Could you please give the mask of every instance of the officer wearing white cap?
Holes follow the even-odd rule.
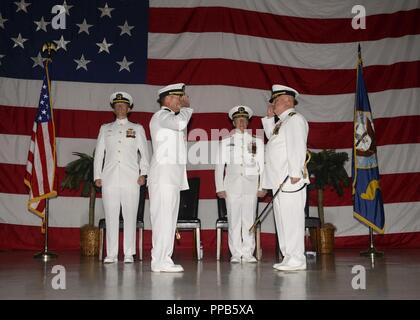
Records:
[[[113,263],[118,261],[119,217],[121,206],[124,222],[124,263],[133,263],[133,256],[136,251],[136,220],[138,207],[140,186],[144,184],[149,170],[149,154],[145,132],[142,126],[128,121],[127,116],[133,107],[133,99],[128,93],[119,91],[110,95],[110,104],[116,117],[115,121],[101,126],[95,151],[94,162],[94,178],[96,186],[102,187],[102,197],[107,228],[106,233],[107,255],[103,263]]]
[[[148,181],[152,232],[152,254],[151,268],[153,272],[183,272],[182,266],[175,264],[171,258],[173,251],[174,239],[179,208],[180,191],[189,189],[186,170],[187,153],[186,138],[186,129],[193,112],[188,97],[185,93],[185,86],[182,82],[166,86],[158,91],[158,101],[161,107],[153,116],[150,122],[150,127],[153,149],[153,153]]]
[[[263,194],[260,182],[260,175],[262,174],[264,166],[264,144],[263,140],[252,135],[247,129],[249,121],[253,114],[252,109],[247,106],[241,106],[233,107],[229,112],[229,116],[235,128],[234,132],[229,136],[221,141],[219,145],[218,160],[215,169],[215,178],[216,190],[218,197],[226,199],[228,219],[228,241],[232,263],[247,262],[253,263],[258,262],[254,256],[255,244],[254,234],[249,232],[254,220],[257,202],[257,196],[262,196]]]
[[[306,270],[306,259],[304,253],[304,209],[306,198],[306,184],[309,183],[308,176],[304,174],[305,170],[305,161],[307,149],[308,124],[305,118],[293,108],[297,103],[298,92],[294,89],[283,85],[272,85],[271,97],[266,117],[262,118],[263,127],[268,140],[265,157],[266,162],[262,182],[263,189],[273,189],[273,195],[284,181],[283,187],[273,202],[276,225],[280,249],[283,255],[283,261],[273,266],[276,270]],[[279,120],[275,122],[276,115]]]

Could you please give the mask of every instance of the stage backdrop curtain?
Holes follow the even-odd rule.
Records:
[[[420,231],[420,103],[420,4],[419,0],[397,1],[358,1],[366,10],[366,29],[352,29],[352,2],[340,0],[329,3],[298,1],[239,1],[233,0],[193,1],[189,0],[107,1],[108,11],[101,1],[76,2],[66,1],[66,29],[53,29],[51,24],[42,24],[52,20],[51,8],[57,1],[48,0],[23,6],[12,0],[3,0],[0,7],[0,248],[29,248],[43,243],[32,228],[39,228],[40,219],[27,211],[28,192],[23,182],[31,133],[42,81],[42,59],[38,54],[43,42],[52,38],[59,48],[50,69],[57,147],[57,184],[61,185],[66,164],[75,159],[74,151],[92,154],[101,123],[113,121],[108,98],[116,90],[128,91],[134,97],[134,108],[129,120],[144,125],[150,146],[149,120],[158,107],[156,102],[158,89],[170,83],[185,82],[195,112],[189,126],[188,148],[211,149],[210,129],[232,128],[226,112],[235,105],[244,104],[250,106],[256,113],[250,124],[252,130],[261,129],[260,117],[264,116],[272,83],[284,84],[293,87],[301,93],[297,109],[309,122],[309,148],[314,151],[330,148],[351,155],[353,140],[353,111],[356,83],[357,45],[361,43],[364,65],[364,76],[369,95],[376,132],[378,159],[385,210],[385,236],[393,238],[384,244],[404,247],[419,245]],[[77,248],[79,227],[88,222],[88,199],[81,198],[77,192],[58,190],[59,197],[50,201],[50,225],[53,229],[51,242],[59,243],[59,248]],[[369,230],[354,218],[350,186],[341,199],[331,189],[325,192],[325,219],[337,227],[338,245],[344,247],[359,244]],[[214,230],[217,211],[213,172],[214,165],[207,163],[188,163],[188,175],[201,177],[199,213],[203,229]],[[274,230],[273,218],[269,217],[263,224],[263,231],[271,243]],[[203,128],[209,134],[197,143],[192,129]],[[104,216],[100,193],[96,208],[96,221]],[[316,215],[316,196],[314,192],[310,195],[311,215]],[[150,229],[150,217],[147,200],[145,214],[146,229]],[[214,231],[205,233],[209,245],[214,244]],[[345,166],[350,175],[350,162]]]

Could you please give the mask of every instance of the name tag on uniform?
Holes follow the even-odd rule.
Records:
[[[134,138],[136,137],[136,133],[134,129],[130,128],[126,131],[126,137],[129,138]]]

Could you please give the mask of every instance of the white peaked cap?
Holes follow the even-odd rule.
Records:
[[[133,99],[131,95],[125,92],[121,91],[118,91],[111,94],[110,99],[110,103],[112,107],[114,103],[122,102],[127,103],[131,108],[133,105]]]
[[[251,108],[247,106],[241,105],[240,105],[232,108],[229,112],[229,118],[233,120],[234,118],[242,116],[246,117],[249,119],[253,116],[253,112]]]
[[[298,91],[290,87],[282,85],[276,84],[275,83],[272,87],[270,100],[269,101],[270,103],[277,97],[281,95],[288,95],[292,96],[296,99],[299,95]]]

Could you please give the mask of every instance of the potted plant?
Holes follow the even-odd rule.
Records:
[[[81,228],[80,238],[81,246],[81,254],[85,256],[96,256],[99,252],[99,228],[94,226],[95,216],[95,205],[97,188],[94,183],[93,176],[93,156],[77,152],[72,153],[80,158],[67,164],[65,171],[66,175],[61,185],[62,189],[81,190],[81,195],[84,197],[89,197],[89,223]]]
[[[317,197],[318,213],[321,223],[320,236],[316,238],[320,239],[319,247],[321,253],[332,253],[334,245],[334,233],[336,229],[335,226],[330,223],[325,223],[324,210],[324,191],[326,187],[332,187],[340,197],[343,195],[344,191],[343,187],[348,187],[350,183],[349,177],[344,167],[345,162],[349,160],[348,154],[344,152],[337,152],[334,150],[324,150],[318,153],[311,153],[311,158],[308,164],[308,171],[310,175],[314,180],[310,188],[315,188],[317,191]]]

